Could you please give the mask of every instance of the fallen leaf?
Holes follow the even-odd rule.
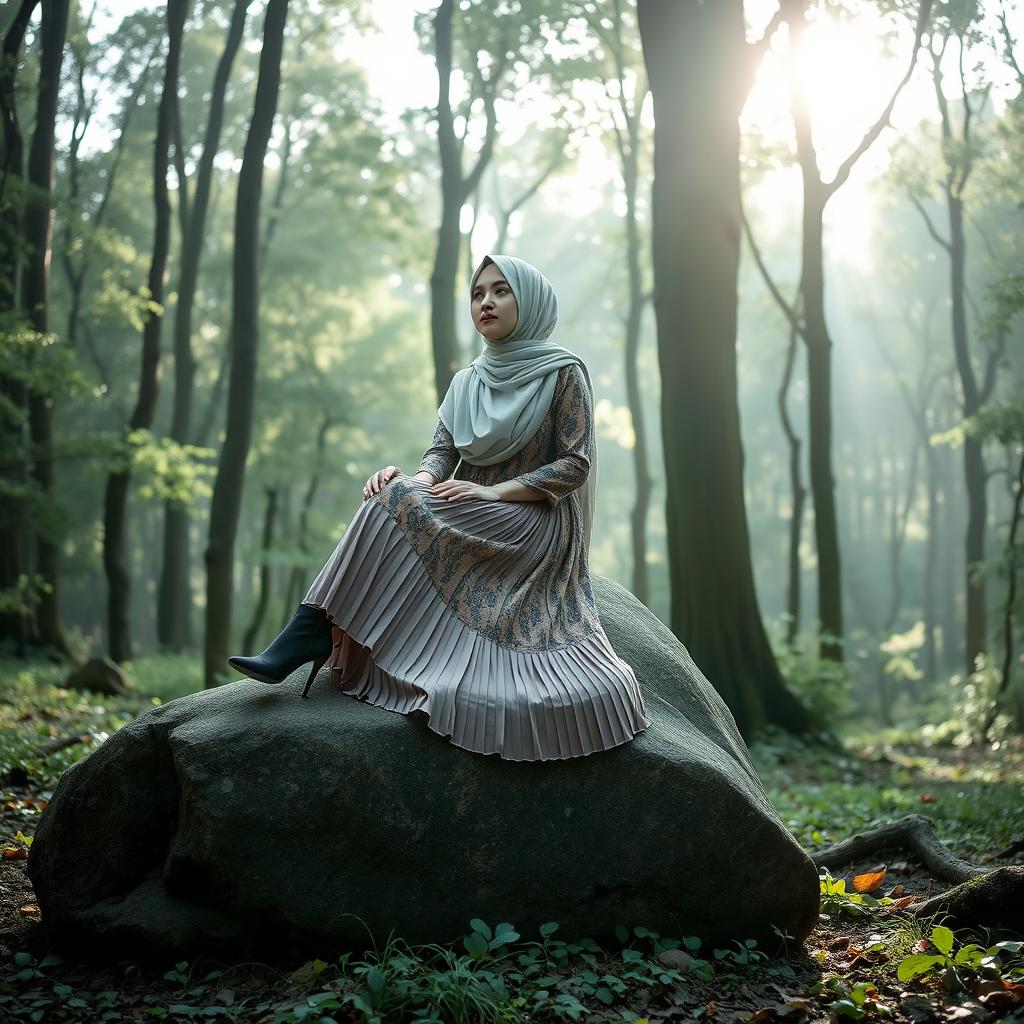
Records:
[[[989,1009],[1002,1011],[1024,1003],[1024,984],[1011,982],[1005,978],[979,980],[972,990],[975,997]]]
[[[5,846],[2,850],[2,857],[5,859],[22,859],[27,857],[27,849],[24,847],[19,847]]]
[[[936,799],[935,796],[929,793],[923,793],[919,795],[919,799],[921,803],[934,803]]]
[[[903,909],[908,906],[916,900],[916,895],[910,894],[899,899],[887,907],[883,908],[883,912],[891,913]]]
[[[883,864],[879,870],[860,874],[853,877],[853,886],[858,893],[871,893],[881,886],[886,876],[886,871]]]
[[[35,914],[40,914],[40,909],[38,905],[33,903],[23,905],[19,908],[19,912],[24,915]]]

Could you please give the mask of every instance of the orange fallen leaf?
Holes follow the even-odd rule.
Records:
[[[27,857],[27,850],[23,847],[5,846],[2,850],[2,857],[5,859],[21,859]]]
[[[935,803],[935,796],[929,793],[923,793],[918,796],[921,803]]]
[[[859,893],[869,893],[874,891],[881,886],[886,876],[886,870],[883,865],[879,871],[863,873],[853,877],[853,885],[855,890]]]
[[[911,894],[901,898],[883,909],[883,912],[891,913],[903,909],[908,906],[916,900],[916,895]]]

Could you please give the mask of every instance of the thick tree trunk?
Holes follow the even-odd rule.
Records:
[[[153,250],[148,278],[149,295],[155,302],[162,303],[165,273],[170,243],[170,224],[171,216],[167,177],[172,139],[172,119],[178,84],[181,47],[187,0],[168,0],[166,12],[168,32],[168,52],[158,113],[153,168],[155,223]],[[132,658],[130,618],[130,592],[131,576],[126,525],[130,470],[122,469],[109,474],[105,494],[103,555],[108,584],[108,641],[111,660],[121,662]],[[135,406],[128,425],[128,432],[151,427],[155,417],[158,394],[162,316],[150,311],[144,325],[139,389]]]
[[[23,0],[4,37],[0,67],[0,116],[2,120],[2,151],[0,155],[0,306],[0,315],[10,315],[17,309],[19,290],[18,240],[21,232],[21,202],[6,195],[8,183],[22,178],[24,158],[23,139],[18,120],[15,95],[15,78],[26,29],[38,0]],[[27,487],[29,474],[28,447],[25,429],[21,423],[15,423],[2,437],[6,458],[2,474],[11,492],[0,507],[0,592],[13,595],[30,569],[30,529],[25,498],[13,496]],[[24,656],[28,641],[34,637],[34,617],[27,611],[0,614],[0,639],[13,640],[18,657]],[[0,374],[0,393],[20,415],[26,408],[26,391],[20,379]]]
[[[206,551],[207,587],[204,685],[213,687],[225,673],[231,632],[234,553],[245,475],[245,466],[251,441],[257,374],[259,327],[259,248],[260,208],[264,163],[278,101],[281,61],[288,0],[268,0],[264,22],[263,40],[252,120],[246,141],[237,186],[231,334],[231,362],[227,412],[227,429],[212,497],[208,545]]]
[[[170,436],[180,444],[188,443],[191,431],[195,365],[192,349],[192,319],[211,190],[213,168],[222,130],[226,91],[233,63],[242,39],[249,0],[236,0],[224,47],[214,77],[203,149],[196,175],[195,193],[181,242],[181,265],[174,329],[174,406]],[[189,539],[189,519],[187,506],[168,500],[165,504],[165,525],[163,537],[163,566],[160,578],[157,628],[159,644],[173,650],[182,650],[192,645],[192,596],[190,584],[191,553]]]
[[[737,286],[740,234],[738,117],[745,92],[743,71],[746,58],[741,0],[701,3],[696,0],[638,0],[638,17],[656,117],[652,214],[654,293],[662,387],[661,418],[665,463],[672,627],[728,704],[742,733],[748,737],[767,722],[798,731],[810,725],[803,707],[784,686],[765,633],[755,593],[742,483],[743,461],[739,421],[736,360]]]
[[[55,124],[69,8],[68,0],[49,0],[42,5],[38,98],[35,125],[28,155],[27,179],[34,193],[26,204],[23,220],[23,234],[29,257],[23,279],[24,309],[34,330],[44,334],[48,329],[48,292],[52,234],[51,198],[53,190]],[[36,570],[47,584],[36,612],[38,639],[42,644],[66,650],[59,614],[59,545],[56,537],[36,531]],[[54,398],[30,393],[28,399],[30,433],[35,453],[32,464],[32,474],[44,500],[54,502],[53,416]]]

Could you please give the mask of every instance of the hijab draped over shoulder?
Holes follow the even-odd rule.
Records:
[[[467,366],[456,373],[437,413],[450,434],[463,460],[475,465],[490,465],[507,460],[523,448],[537,430],[552,405],[558,369],[572,361],[581,365],[594,407],[594,392],[589,370],[581,357],[549,339],[558,320],[558,302],[552,285],[539,270],[526,261],[506,255],[490,254],[480,262],[469,285],[470,298],[479,275],[488,263],[494,263],[511,288],[517,302],[518,318],[512,334],[498,341],[485,340],[484,350]],[[579,488],[583,516],[584,550],[589,554],[597,486],[596,430],[592,430],[587,456],[590,464],[588,479]]]

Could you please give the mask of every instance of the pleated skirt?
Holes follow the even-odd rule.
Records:
[[[550,649],[526,650],[496,642],[462,619],[434,585],[418,553],[378,495],[364,501],[301,603],[323,609],[333,625],[334,648],[329,663],[345,693],[380,708],[404,714],[423,713],[430,729],[465,750],[515,761],[562,760],[619,746],[650,725],[634,670],[615,654],[602,628],[571,645]],[[428,513],[460,532],[486,539],[515,533],[513,517],[537,517],[529,502],[496,502],[470,498],[448,501],[425,494],[429,484],[402,474],[386,486],[422,487]],[[546,558],[543,530],[519,530],[525,560]]]

